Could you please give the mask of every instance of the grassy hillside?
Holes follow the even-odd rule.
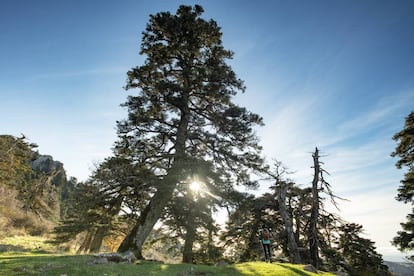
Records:
[[[18,237],[0,240],[0,275],[65,275],[69,276],[84,275],[141,275],[166,276],[213,275],[228,276],[246,275],[259,276],[261,275],[288,276],[324,275],[323,276],[335,275],[330,273],[321,273],[317,274],[308,272],[303,270],[303,266],[281,263],[250,262],[223,266],[192,265],[188,264],[164,264],[156,262],[144,261],[138,261],[133,264],[112,263],[102,264],[90,264],[95,257],[91,255],[76,255],[49,253],[47,252],[55,249],[44,244],[42,239]]]
[[[308,272],[303,270],[303,266],[297,265],[275,263],[251,262],[231,265],[220,267],[201,265],[179,264],[165,264],[150,262],[137,262],[134,264],[90,264],[94,257],[89,255],[66,255],[29,253],[9,254],[2,253],[0,256],[0,275],[86,275],[158,275],[175,275],[179,276],[196,275],[235,275],[250,275],[254,276],[267,275],[281,276],[330,275],[334,275],[329,273],[321,273],[317,274]]]

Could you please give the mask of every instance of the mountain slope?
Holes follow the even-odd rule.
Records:
[[[413,263],[403,262],[390,262],[386,261],[384,262],[388,267],[389,269],[394,275],[399,276],[409,276],[414,275],[414,265]]]

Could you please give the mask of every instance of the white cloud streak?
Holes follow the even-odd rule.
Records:
[[[125,74],[126,72],[129,68],[117,67],[108,67],[106,68],[99,68],[69,71],[53,72],[44,73],[36,75],[35,75],[29,78],[32,80],[47,80],[53,78],[68,78],[79,77],[95,75],[105,75],[122,74],[120,73]]]

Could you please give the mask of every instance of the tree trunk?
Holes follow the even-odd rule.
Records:
[[[123,241],[118,251],[122,252],[128,250],[133,251],[137,259],[143,259],[142,252],[142,247],[146,239],[152,230],[155,224],[161,215],[163,210],[167,203],[171,198],[176,187],[181,179],[182,172],[186,160],[185,143],[188,137],[188,126],[190,118],[190,113],[188,105],[188,97],[189,91],[188,91],[182,95],[182,104],[180,107],[181,113],[181,117],[179,125],[177,129],[174,159],[173,163],[165,178],[160,181],[160,185],[148,204],[141,214],[139,220],[130,233]]]
[[[213,232],[211,228],[208,231],[208,237],[207,250],[207,254],[209,261],[213,261],[214,260],[213,251],[214,250],[212,250],[214,246],[213,239]]]
[[[124,239],[120,245],[117,251],[120,252],[125,252],[129,250],[133,252],[136,256],[138,259],[138,257],[141,258],[143,257],[138,254],[137,255],[138,251],[137,248],[134,242],[134,239],[137,233],[137,231],[139,223],[138,223],[134,225],[134,226]]]
[[[308,237],[310,254],[311,264],[317,269],[319,269],[319,254],[318,250],[319,244],[317,230],[317,222],[319,214],[319,205],[318,186],[320,170],[319,161],[319,151],[316,147],[315,152],[312,156],[314,161],[314,177],[312,183],[312,207],[310,221],[309,233]]]
[[[171,197],[176,186],[177,185],[167,185],[162,189],[157,190],[157,191],[151,199],[150,203],[146,207],[139,218],[137,223],[128,235],[126,236],[118,249],[118,252],[124,252],[129,250],[133,252],[137,259],[143,259],[142,252],[142,247],[146,239],[152,230],[159,217],[160,217],[164,208],[168,201]]]
[[[295,238],[293,230],[292,221],[287,211],[286,204],[286,194],[288,186],[286,182],[281,182],[280,185],[280,189],[278,201],[279,203],[279,207],[280,213],[284,222],[286,231],[287,233],[288,240],[289,254],[290,261],[296,264],[297,264],[301,263],[301,259],[297,244]]]
[[[295,239],[296,243],[300,245],[300,234],[302,229],[301,228],[301,218],[303,218],[302,210],[301,210],[294,213],[295,219],[295,224],[296,232],[294,233],[295,237]],[[302,208],[300,205],[299,208]]]
[[[95,232],[92,238],[92,240],[88,252],[92,253],[96,253],[100,250],[103,240],[108,229],[105,227],[99,227]]]
[[[183,260],[182,258],[183,263],[193,263],[193,255],[194,257],[193,250],[193,245],[196,237],[195,228],[195,221],[193,213],[192,215],[192,210],[190,210],[189,216],[187,219],[187,226],[184,246],[183,251]]]
[[[89,249],[92,241],[92,234],[88,231],[86,234],[85,238],[84,238],[82,243],[80,247],[77,250],[77,254],[79,254],[83,252],[88,252]]]

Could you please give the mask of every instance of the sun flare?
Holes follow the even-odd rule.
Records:
[[[192,192],[193,191],[195,193],[200,193],[202,190],[202,186],[200,182],[196,181],[192,181],[190,184],[190,188]]]

